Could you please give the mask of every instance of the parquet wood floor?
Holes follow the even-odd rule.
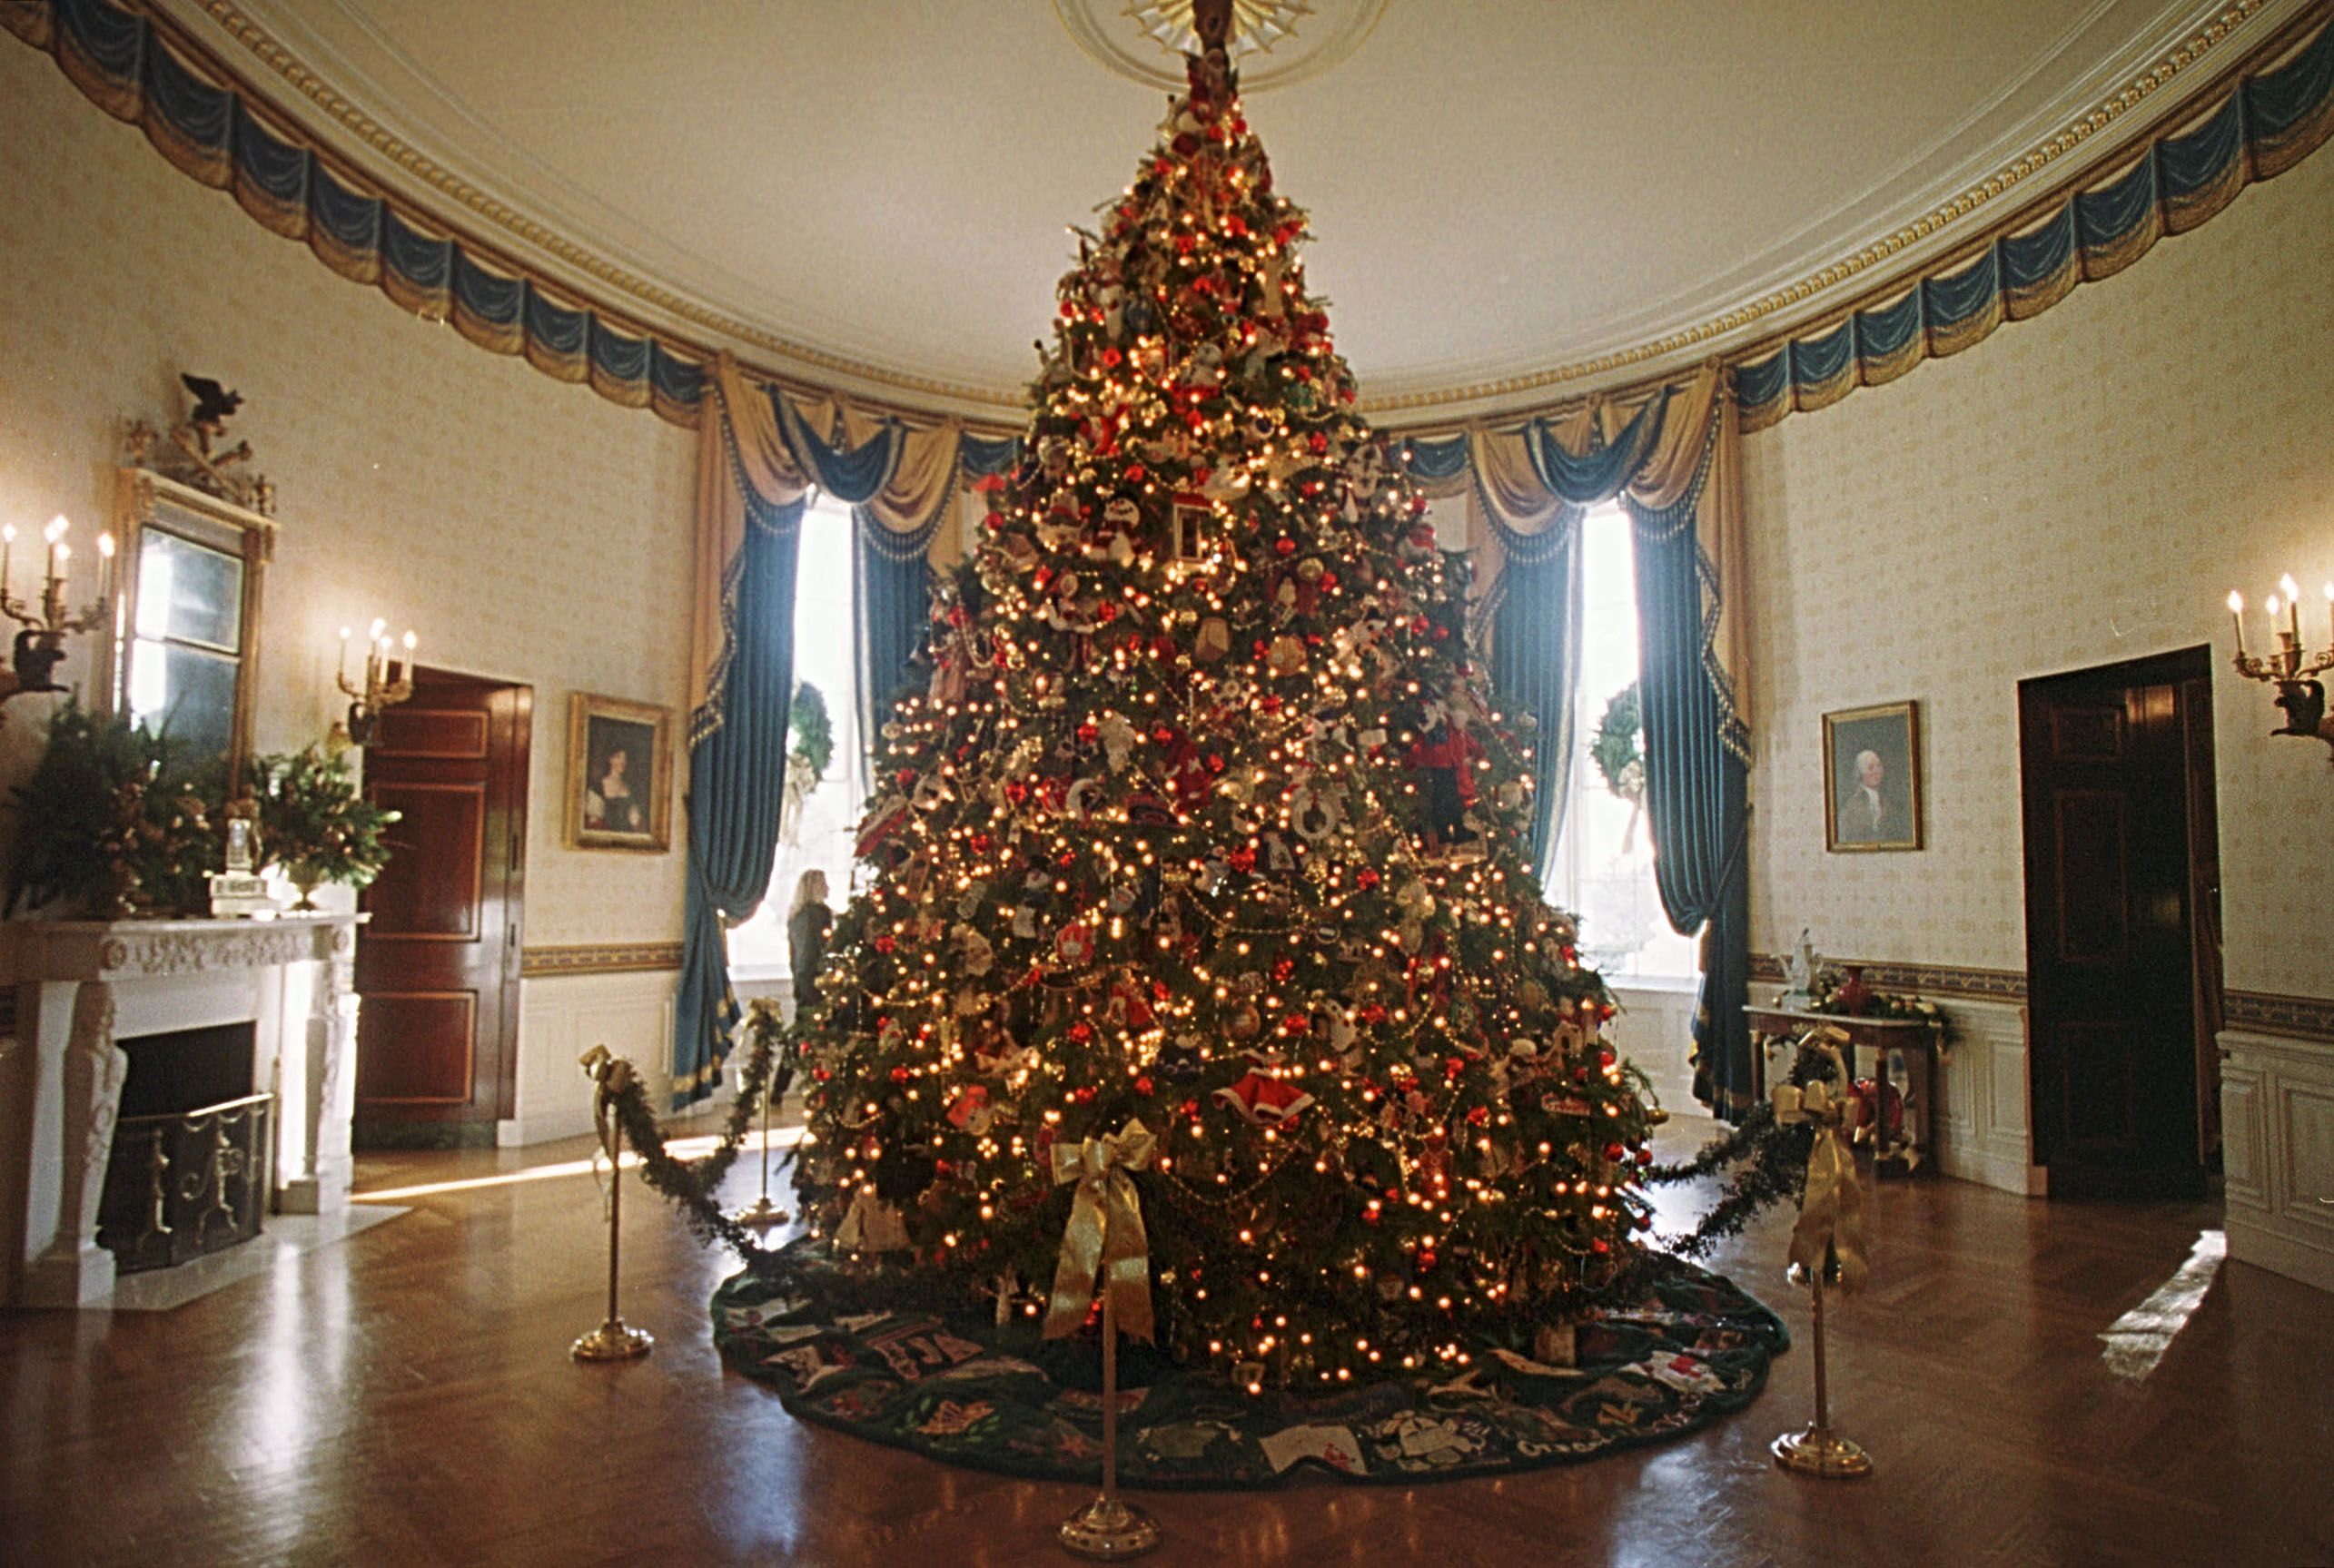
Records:
[[[626,1316],[658,1336],[648,1360],[619,1368],[573,1366],[567,1342],[598,1320],[603,1280],[599,1199],[588,1177],[573,1176],[421,1197],[406,1217],[166,1314],[0,1313],[0,1564],[247,1565],[908,1564],[913,1568],[1067,1563],[1050,1538],[1083,1490],[951,1470],[792,1422],[771,1395],[719,1366],[703,1306],[724,1265],[628,1182]],[[1806,1301],[1779,1277],[1785,1217],[1771,1217],[1717,1261],[1779,1307],[1802,1339],[1750,1413],[1671,1447],[1507,1479],[1380,1490],[1310,1482],[1279,1494],[1146,1496],[1167,1534],[1159,1564],[1711,1565],[1810,1564],[2304,1564],[2334,1563],[2334,1300],[2282,1278],[2230,1263],[2151,1376],[2134,1383],[2108,1370],[2097,1335],[2181,1267],[2214,1206],[2044,1204],[1937,1179],[1876,1190],[1875,1288],[1833,1317],[1836,1417],[1879,1461],[1871,1481],[1822,1484],[1777,1473],[1764,1445],[1809,1410]],[[361,1190],[455,1179],[581,1158],[581,1142],[536,1151],[381,1155],[361,1162]],[[1700,1129],[1681,1119],[1665,1137],[1683,1148]]]

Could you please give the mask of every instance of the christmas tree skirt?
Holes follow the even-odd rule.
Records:
[[[1460,1376],[1398,1376],[1316,1397],[1238,1392],[1217,1368],[1182,1370],[1140,1344],[1122,1346],[1120,1478],[1131,1486],[1246,1489],[1274,1485],[1304,1470],[1321,1469],[1357,1482],[1406,1483],[1570,1464],[1683,1435],[1746,1406],[1763,1388],[1771,1359],[1789,1344],[1781,1320],[1724,1277],[1656,1254],[1634,1298],[1577,1328],[1575,1366],[1557,1367],[1493,1350]],[[794,1416],[947,1462],[1026,1476],[1095,1482],[1101,1466],[1098,1334],[1046,1343],[1032,1320],[996,1327],[990,1314],[935,1312],[926,1302],[885,1308],[883,1279],[847,1278],[806,1242],[787,1248],[796,1282],[776,1286],[747,1271],[723,1283],[711,1300],[716,1341],[734,1367],[773,1388]],[[847,1293],[861,1311],[807,1304]],[[901,1287],[928,1296],[930,1278]]]

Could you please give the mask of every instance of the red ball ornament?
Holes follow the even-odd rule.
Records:
[[[1293,539],[1283,537],[1276,540],[1273,547],[1277,555],[1285,557],[1291,556],[1295,552],[1296,545]]]
[[[1143,1096],[1150,1096],[1153,1091],[1153,1081],[1147,1074],[1135,1079],[1134,1087],[1137,1092]]]
[[[1607,1143],[1604,1151],[1607,1161],[1613,1163],[1619,1163],[1626,1158],[1627,1151],[1625,1145],[1617,1141]]]
[[[1092,1040],[1093,1031],[1088,1023],[1082,1020],[1073,1023],[1068,1032],[1073,1040],[1083,1044]]]
[[[905,1066],[895,1066],[889,1070],[890,1080],[896,1085],[905,1085],[912,1076],[910,1070]]]
[[[1073,1100],[1082,1105],[1090,1103],[1096,1098],[1096,1091],[1093,1086],[1081,1086],[1073,1092]]]

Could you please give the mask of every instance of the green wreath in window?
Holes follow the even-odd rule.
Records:
[[[1610,698],[1589,747],[1590,753],[1608,793],[1631,806],[1631,816],[1624,836],[1622,853],[1627,855],[1633,848],[1635,832],[1645,805],[1646,771],[1638,683],[1635,681]]]

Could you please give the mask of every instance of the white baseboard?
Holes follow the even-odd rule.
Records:
[[[2334,1292],[2334,1252],[2328,1251],[2323,1245],[2299,1240],[2252,1220],[2238,1212],[2229,1212],[2224,1220],[2230,1259],[2251,1264],[2324,1291]]]

